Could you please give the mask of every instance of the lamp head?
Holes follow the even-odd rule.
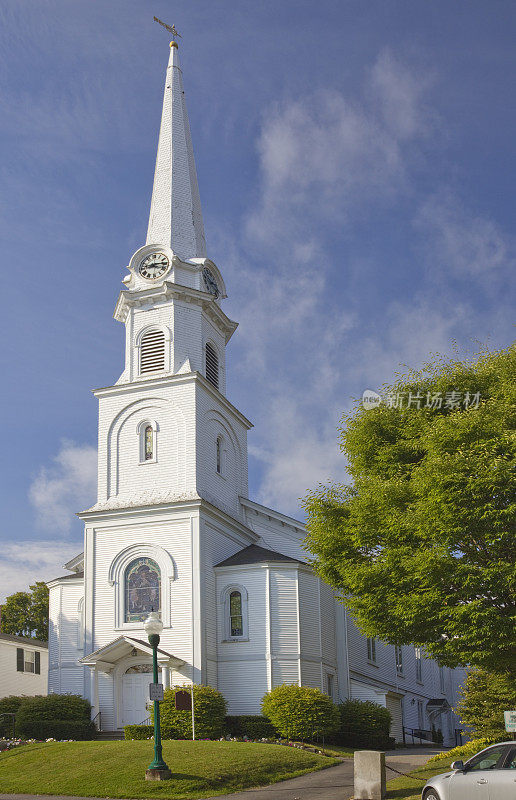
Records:
[[[145,631],[148,636],[155,635],[159,636],[163,629],[163,624],[157,612],[152,611],[147,618],[144,623],[144,627]]]

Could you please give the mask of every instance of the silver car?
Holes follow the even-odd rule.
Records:
[[[451,764],[452,771],[435,776],[427,782],[422,792],[422,800],[516,800],[516,741],[494,744],[483,750],[464,763],[460,761],[456,761]]]

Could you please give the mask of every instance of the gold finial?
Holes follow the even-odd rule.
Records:
[[[168,25],[155,16],[154,17],[154,21],[158,22],[162,26],[173,35],[174,39],[177,37],[182,38],[176,29],[174,24],[171,26]],[[174,47],[178,48],[177,42],[173,41],[170,43],[170,47]]]

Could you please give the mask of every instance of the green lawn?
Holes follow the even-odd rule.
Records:
[[[421,792],[425,782],[434,775],[449,771],[452,759],[446,753],[438,761],[434,761],[428,765],[424,765],[415,770],[410,773],[411,778],[401,777],[390,781],[389,776],[393,774],[387,770],[387,796],[388,800],[420,800],[421,796]]]
[[[271,783],[335,764],[337,760],[284,746],[242,742],[184,741],[163,741],[163,757],[173,773],[172,780],[164,782],[148,782],[144,780],[145,770],[153,758],[153,745],[151,741],[80,742],[46,743],[26,745],[0,754],[0,784],[2,793],[54,794],[122,798],[165,798],[177,800],[206,797]]]

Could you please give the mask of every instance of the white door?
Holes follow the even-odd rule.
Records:
[[[122,682],[122,725],[141,724],[150,714],[146,704],[149,700],[149,685],[152,681],[152,673],[146,672],[142,673],[132,672],[128,672],[123,675]]]

